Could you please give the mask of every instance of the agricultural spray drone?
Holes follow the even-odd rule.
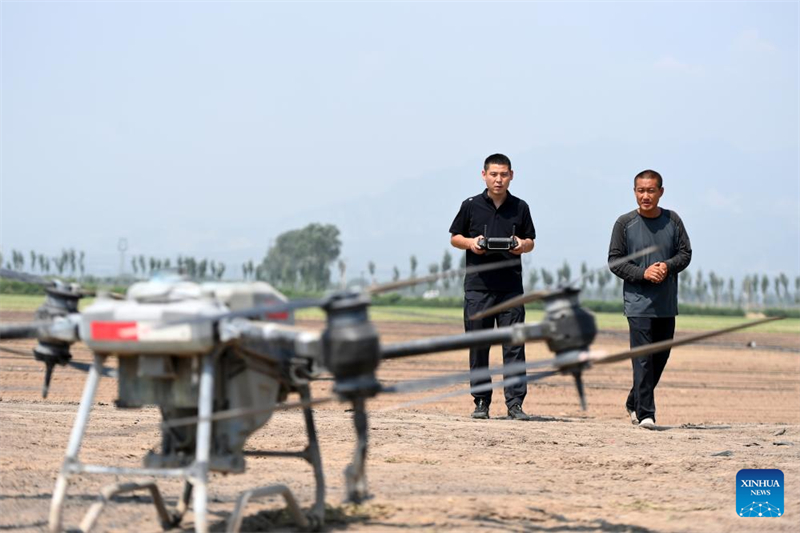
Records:
[[[104,505],[119,493],[149,489],[164,529],[178,526],[192,501],[195,530],[205,533],[209,530],[207,510],[209,472],[239,473],[245,471],[245,456],[297,457],[311,464],[315,481],[315,500],[309,511],[303,511],[288,486],[272,485],[242,491],[228,520],[227,531],[239,531],[245,507],[251,498],[271,494],[281,494],[299,527],[314,530],[323,527],[326,490],[312,407],[333,400],[351,403],[357,442],[352,460],[345,470],[347,498],[358,503],[368,496],[365,471],[368,437],[366,400],[376,395],[425,390],[469,380],[469,372],[384,386],[375,375],[382,360],[481,346],[545,341],[554,358],[473,372],[472,377],[506,374],[507,379],[487,386],[501,387],[516,381],[533,381],[560,373],[573,375],[581,402],[585,407],[581,373],[591,366],[640,356],[764,322],[760,321],[613,354],[589,352],[597,331],[593,315],[578,303],[579,290],[570,286],[526,294],[509,304],[516,305],[538,299],[544,302],[544,317],[541,322],[384,345],[368,316],[371,295],[442,278],[512,266],[517,259],[372,287],[361,291],[340,291],[324,298],[290,301],[266,283],[194,283],[176,278],[133,284],[124,299],[101,297],[80,313],[77,301],[86,294],[77,286],[42,280],[47,296],[33,323],[0,325],[0,339],[37,338],[34,356],[46,365],[44,396],[56,365],[82,366],[71,361],[70,345],[82,340],[94,354],[80,403],[52,499],[48,530],[61,532],[64,500],[71,475],[104,474],[176,478],[184,480],[184,488],[175,509],[167,508],[155,481],[108,485],[84,517],[79,529],[89,531],[95,524]],[[147,453],[140,469],[82,463],[78,456],[100,377],[109,374],[104,362],[117,358],[118,408],[136,408],[157,404],[163,417],[160,451]],[[268,422],[275,411],[302,408],[309,441],[304,451],[259,451],[243,450],[249,436]],[[321,333],[294,327],[294,310],[317,306],[326,313],[326,324]],[[311,398],[310,382],[332,374],[333,396]],[[4,270],[0,274],[18,279],[21,275]],[[289,394],[298,394],[299,400],[287,403]]]

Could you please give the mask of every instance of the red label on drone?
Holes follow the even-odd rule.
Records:
[[[91,336],[93,340],[105,341],[132,341],[138,339],[137,322],[91,322]]]
[[[288,312],[279,312],[277,313],[270,313],[265,316],[269,320],[286,320],[290,317]]]

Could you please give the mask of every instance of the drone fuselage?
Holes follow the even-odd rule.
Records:
[[[279,343],[258,346],[258,357],[250,357],[236,346],[220,344],[216,322],[199,320],[233,310],[285,302],[286,298],[266,283],[197,285],[184,282],[173,286],[158,283],[142,284],[132,287],[127,300],[99,299],[82,313],[78,335],[94,353],[103,356],[115,356],[118,360],[118,397],[116,405],[121,408],[140,408],[147,405],[159,405],[165,421],[197,414],[201,363],[204,356],[214,352],[214,410],[252,410],[260,413],[216,422],[213,427],[209,470],[224,472],[240,472],[244,470],[243,448],[247,438],[268,421],[275,405],[286,397],[292,386],[283,378],[285,361]],[[163,431],[161,451],[150,453],[145,459],[145,467],[168,468],[186,466],[194,460],[196,424]],[[293,316],[286,312],[281,323],[293,322]]]

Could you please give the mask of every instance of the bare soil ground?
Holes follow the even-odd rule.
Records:
[[[629,424],[623,405],[631,380],[630,363],[617,363],[585,373],[589,408],[581,412],[571,379],[560,377],[530,385],[525,407],[535,420],[520,423],[506,419],[501,390],[495,392],[490,421],[471,420],[472,401],[468,395],[400,409],[395,406],[431,393],[379,397],[371,401],[368,473],[373,498],[361,506],[343,505],[344,487],[342,471],[350,459],[354,442],[351,418],[344,404],[327,404],[316,411],[328,489],[329,529],[355,531],[439,530],[565,532],[799,531],[800,525],[800,336],[738,333],[717,342],[675,349],[657,391],[659,431],[645,431]],[[57,368],[48,400],[40,399],[42,368],[29,356],[0,352],[0,531],[46,531],[50,500],[83,386],[84,375],[77,370]],[[138,466],[147,450],[159,444],[156,409],[115,410],[116,380],[103,378],[80,457],[93,463]],[[305,507],[313,500],[311,468],[294,459],[249,458],[245,475],[214,475],[210,485],[212,529],[222,532],[238,493],[247,488],[277,483],[289,485]],[[771,519],[739,518],[736,513],[735,478],[741,468],[779,468],[785,473],[785,516]],[[148,493],[120,497],[103,512],[97,531],[161,531]],[[462,371],[467,367],[466,351],[384,362],[379,376],[389,382]],[[305,432],[300,412],[281,412],[251,438],[249,446],[253,450],[300,449],[305,445]],[[103,485],[123,480],[110,476],[82,476],[70,484],[64,522],[75,527]],[[246,531],[292,529],[277,498],[252,501],[243,526]],[[383,343],[461,331],[457,324],[379,323]],[[625,334],[599,335],[595,348],[611,350],[626,348]],[[545,346],[533,343],[527,346],[528,360],[550,357]],[[178,481],[160,482],[169,502],[174,503],[180,488]],[[72,351],[76,361],[90,362],[90,352],[80,344]],[[29,353],[31,341],[4,342],[2,346]],[[28,313],[1,313],[3,321],[27,319]],[[748,341],[783,349],[745,349]],[[314,394],[327,394],[330,382],[319,382]],[[187,513],[182,530],[192,530],[192,512]],[[500,362],[499,348],[492,350],[492,361]],[[462,383],[442,390],[448,392],[466,388]],[[307,321],[303,325],[316,329],[321,324]]]

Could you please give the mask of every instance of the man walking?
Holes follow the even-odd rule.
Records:
[[[610,267],[612,272],[623,280],[624,312],[629,322],[630,348],[672,339],[674,335],[678,290],[678,274],[689,265],[692,253],[690,241],[681,219],[674,211],[663,209],[658,205],[664,192],[662,176],[654,170],[644,170],[634,177],[634,191],[638,208],[619,217],[613,227],[608,257],[608,263],[654,245],[658,247],[656,251],[625,263]],[[670,354],[669,349],[648,356],[632,359],[633,371],[633,385],[626,402],[626,409],[632,423],[647,429],[655,428],[656,413],[654,393]]]
[[[502,154],[493,154],[486,158],[481,176],[487,187],[482,193],[464,200],[450,228],[451,244],[458,249],[466,250],[466,263],[468,267],[503,261],[531,252],[534,248],[535,230],[527,203],[509,193],[508,189],[514,175],[509,158]],[[525,310],[521,305],[478,320],[469,320],[470,316],[523,293],[521,263],[516,266],[466,275],[464,285],[465,292],[464,315],[465,331],[494,328],[495,322],[499,328],[525,321]],[[529,419],[521,408],[527,391],[527,382],[505,387],[505,401],[509,417],[518,420]],[[516,236],[517,246],[507,251],[489,253],[479,245],[483,237],[506,237]],[[488,419],[492,395],[492,390],[473,392],[475,407],[472,418]],[[488,367],[490,347],[470,348],[470,371]],[[524,345],[503,345],[503,365],[525,361]],[[491,382],[491,377],[470,379],[470,386],[474,387]],[[503,376],[507,378],[526,374],[522,371]]]

